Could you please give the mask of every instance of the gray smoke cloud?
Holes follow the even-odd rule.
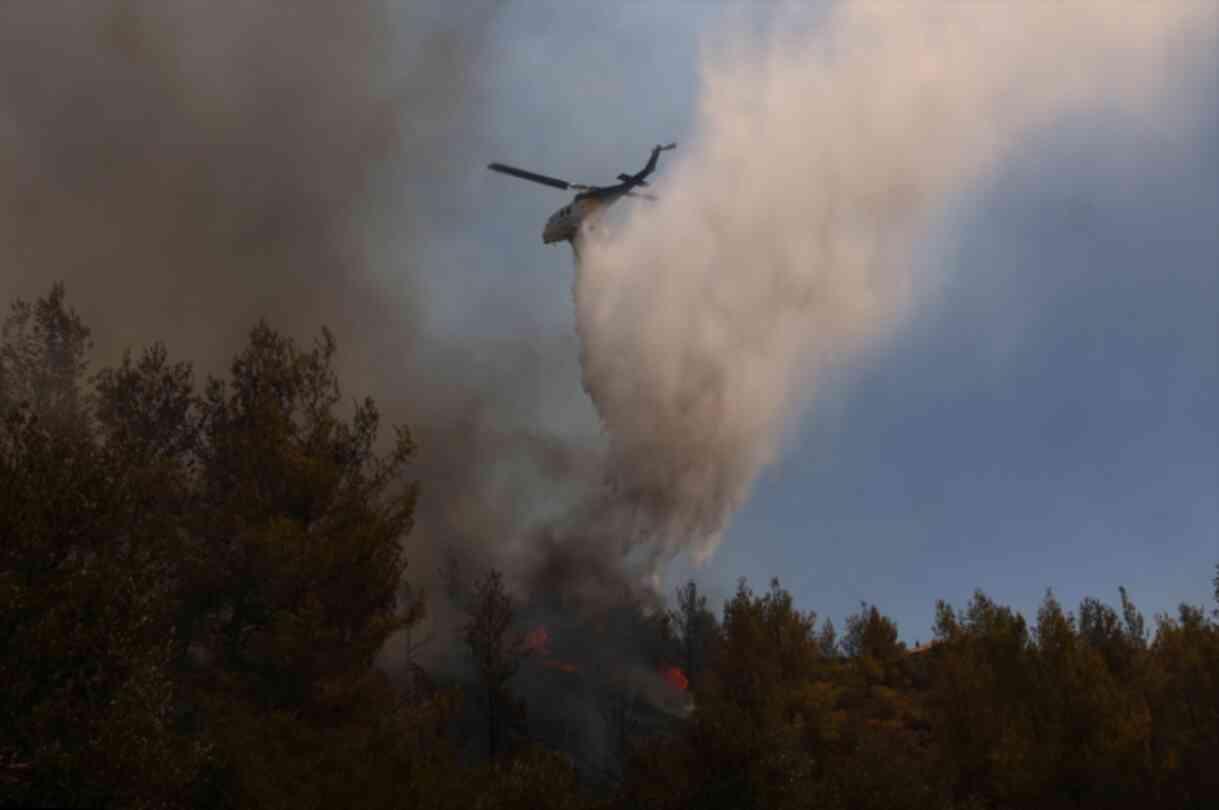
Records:
[[[421,449],[411,473],[424,489],[416,529],[407,540],[410,584],[429,591],[432,627],[444,640],[429,649],[460,657],[459,612],[445,601],[438,575],[450,550],[467,561],[471,575],[492,566],[506,570],[519,591],[557,593],[595,603],[634,604],[637,589],[605,541],[568,542],[602,485],[602,437],[557,431],[552,427],[556,388],[578,389],[572,335],[504,328],[502,311],[470,328],[435,328],[436,279],[447,269],[437,258],[449,233],[469,230],[460,187],[482,151],[489,53],[498,4],[455,5],[427,0],[402,4],[372,0],[304,6],[259,0],[218,7],[198,0],[137,0],[60,4],[22,1],[0,5],[0,300],[40,297],[59,279],[95,336],[94,368],[158,340],[202,373],[223,373],[258,318],[304,342],[326,325],[339,341],[338,372],[347,396],[374,396],[386,422],[410,426]],[[564,365],[570,369],[565,386],[554,382]]]
[[[0,280],[0,296],[33,298],[58,279],[66,282],[70,300],[94,328],[99,362],[113,362],[122,350],[158,339],[208,372],[223,369],[259,316],[302,339],[326,323],[339,339],[348,391],[384,391],[377,362],[409,350],[418,318],[409,263],[390,283],[369,271],[368,234],[384,227],[378,217],[393,216],[395,228],[410,235],[421,221],[416,200],[438,189],[456,148],[468,141],[483,32],[479,14],[436,14],[437,3],[393,12],[373,0],[336,4],[286,4],[264,0],[217,6],[197,0],[114,0],[92,3],[46,3],[18,0],[0,8]]]
[[[496,4],[392,3],[375,0],[303,5],[261,0],[218,6],[198,0],[112,0],[90,3],[0,3],[0,302],[43,295],[53,281],[65,281],[69,300],[93,329],[95,368],[159,339],[201,373],[223,373],[258,318],[304,342],[326,325],[339,341],[338,372],[347,396],[375,396],[386,422],[411,426],[422,448],[413,471],[426,489],[418,530],[410,540],[411,577],[430,583],[439,565],[437,547],[494,548],[530,511],[512,488],[536,489],[540,483],[515,485],[505,469],[538,469],[542,478],[565,478],[571,452],[534,433],[535,385],[555,350],[545,335],[494,344],[428,332],[429,293],[422,263],[431,234],[460,217],[454,184],[478,150],[488,43]]]
[[[60,278],[97,339],[100,364],[157,339],[204,371],[221,371],[258,317],[303,340],[326,324],[338,337],[340,379],[351,396],[374,395],[388,422],[409,424],[420,442],[421,513],[407,547],[412,584],[430,589],[435,658],[456,654],[460,613],[441,598],[437,574],[449,549],[478,569],[501,567],[536,615],[561,616],[569,638],[581,632],[581,609],[609,616],[624,605],[656,605],[654,583],[664,560],[683,549],[708,554],[761,469],[772,461],[819,368],[848,358],[901,323],[918,285],[905,259],[911,242],[934,211],[1025,131],[1095,98],[1136,105],[1153,93],[1176,36],[1214,20],[1213,4],[1137,4],[1118,13],[1100,1],[1045,4],[846,3],[814,22],[793,11],[772,39],[740,43],[728,33],[707,59],[695,138],[665,163],[661,203],[641,209],[613,243],[591,246],[574,287],[581,356],[567,333],[525,328],[435,331],[428,322],[433,303],[422,265],[434,233],[465,228],[453,179],[467,173],[485,132],[483,85],[495,8],[424,2],[387,8],[374,0],[308,5],[252,0],[218,9],[200,0],[134,0],[65,4],[19,0],[0,5],[0,299],[34,298]],[[562,404],[580,371],[604,424],[604,432],[570,427]],[[629,628],[603,647],[625,658]]]
[[[637,515],[637,541],[651,544],[661,559],[687,549],[697,561],[711,554],[761,471],[777,457],[785,433],[804,409],[817,375],[892,334],[938,281],[916,271],[911,250],[936,214],[1027,133],[1067,113],[1104,107],[1121,116],[1153,117],[1164,127],[1174,127],[1173,113],[1156,99],[1213,39],[1219,7],[1209,0],[1122,4],[1106,0],[1012,3],[877,2],[848,0],[817,16],[798,3],[779,13],[769,35],[745,40],[731,33],[707,50],[695,140],[666,174],[660,203],[639,209],[611,239],[592,241],[584,251],[575,290],[586,386],[605,423],[611,446],[607,472],[623,506]]]

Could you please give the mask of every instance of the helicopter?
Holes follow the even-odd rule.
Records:
[[[595,186],[571,183],[560,179],[528,171],[500,163],[490,163],[487,169],[562,190],[574,189],[578,192],[571,202],[551,215],[543,228],[542,239],[544,244],[568,241],[579,256],[577,239],[586,223],[590,224],[595,215],[603,211],[624,196],[655,200],[655,196],[634,190],[642,186],[648,186],[646,179],[656,168],[660,152],[676,149],[677,143],[655,146],[647,163],[640,171],[634,174],[618,174],[619,184],[608,186]]]

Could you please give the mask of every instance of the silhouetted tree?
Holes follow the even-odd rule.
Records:
[[[515,612],[512,598],[505,589],[500,572],[492,570],[475,585],[469,610],[469,618],[464,628],[464,639],[471,652],[485,702],[489,756],[494,759],[501,750],[501,734],[510,712],[514,711],[514,704],[507,689],[507,683],[518,671],[522,660],[528,652],[523,635],[513,629]]]
[[[70,431],[86,431],[88,426],[87,395],[84,376],[88,366],[87,354],[91,347],[90,332],[76,312],[65,304],[66,291],[62,283],[55,283],[47,296],[31,304],[22,300],[15,301],[0,330],[0,411],[11,413],[13,409],[21,407],[60,435]]]
[[[700,678],[718,631],[715,615],[707,607],[707,597],[699,592],[696,583],[692,580],[675,591],[676,607],[667,612],[669,622],[674,631],[680,652],[680,662],[686,676],[691,684],[695,684]]]
[[[383,676],[372,666],[377,652],[407,618],[398,610],[397,597],[405,565],[400,542],[411,526],[416,493],[402,478],[415,446],[402,428],[385,454],[375,452],[380,417],[370,399],[358,404],[349,422],[335,412],[342,397],[332,364],[336,346],[328,332],[307,352],[261,323],[251,331],[249,344],[233,362],[228,380],[212,379],[195,405],[198,413],[194,490],[183,551],[180,626],[192,648],[194,698],[222,764],[221,793],[240,804],[280,802],[298,807],[346,804],[352,778],[374,766],[361,749],[395,733]]]
[[[1195,808],[1214,806],[1219,800],[1219,773],[1213,765],[1219,758],[1219,626],[1207,619],[1202,609],[1182,604],[1176,617],[1161,616],[1150,652],[1149,692],[1153,718],[1151,750],[1161,805]]]
[[[89,333],[57,284],[44,299],[14,305],[0,332],[0,741],[0,806],[178,807],[571,808],[598,806],[564,752],[505,743],[518,711],[507,687],[529,649],[514,626],[515,606],[498,571],[467,583],[454,573],[448,595],[469,615],[461,637],[471,652],[486,713],[489,760],[463,763],[453,734],[460,693],[434,682],[403,696],[373,664],[391,633],[420,619],[422,595],[403,586],[402,539],[411,526],[417,491],[405,478],[415,446],[401,429],[381,451],[377,410],[365,400],[344,417],[329,333],[307,350],[260,323],[226,375],[197,390],[190,365],[172,361],[160,343],[88,378]],[[1087,597],[1072,615],[1047,591],[1031,631],[1023,617],[979,592],[962,611],[937,603],[934,644],[906,651],[893,622],[867,603],[847,620],[840,644],[830,623],[798,608],[777,581],[757,595],[742,580],[718,623],[692,582],[677,591],[673,611],[614,613],[615,639],[653,665],[680,663],[691,680],[692,714],[648,706],[650,678],[602,684],[604,718],[623,769],[611,806],[665,808],[820,807],[858,810],[1021,808],[1210,808],[1219,799],[1219,614],[1185,604],[1150,632],[1123,588],[1119,610]]]
[[[1026,708],[1037,685],[1030,653],[1030,640],[1026,623],[1020,615],[996,603],[978,591],[961,614],[942,602],[938,603],[935,633],[940,652],[929,697],[932,720],[956,801],[963,802],[976,798],[993,803],[1025,802],[1030,795],[1031,761],[1037,754],[1033,720]]]
[[[85,376],[88,330],[65,304],[63,286],[55,285],[49,295],[31,305],[18,301],[4,325],[0,352],[0,595],[0,768],[0,804],[34,806],[186,806],[186,790],[204,761],[205,746],[181,735],[174,716],[179,694],[172,676],[175,642],[172,630],[173,532],[164,510],[150,506],[166,482],[146,476],[141,459],[96,435]]]
[[[1216,566],[1216,573],[1213,582],[1214,589],[1213,593],[1217,606],[1213,612],[1217,619],[1219,616],[1219,563]]]
[[[822,628],[818,633],[817,638],[819,651],[824,658],[831,659],[837,656],[839,648],[839,642],[833,620],[828,618],[822,624]]]
[[[802,730],[819,725],[827,706],[806,690],[816,681],[820,657],[815,633],[816,615],[797,611],[790,596],[775,579],[767,593],[757,597],[742,580],[733,599],[724,605],[720,640],[715,648],[712,664],[696,694],[696,707],[689,745],[698,761],[689,783],[694,804],[716,807],[781,807],[807,800],[813,791],[814,763],[800,754]]]

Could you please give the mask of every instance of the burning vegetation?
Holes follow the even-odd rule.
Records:
[[[866,256],[894,256],[937,201],[976,175],[997,146],[1075,97],[1093,99],[1110,61],[1082,60],[1067,86],[1033,47],[1085,54],[1090,31],[1105,42],[1139,41],[1157,12],[1106,17],[1112,25],[1070,26],[1090,0],[1035,17],[1033,28],[992,24],[986,4],[958,4],[981,31],[1002,32],[1001,50],[936,39],[937,4],[852,4],[825,62],[790,55],[712,68],[703,151],[622,244],[589,254],[574,282],[579,368],[568,331],[520,342],[423,335],[427,284],[413,285],[414,236],[451,212],[456,143],[469,143],[485,88],[472,88],[495,7],[402,8],[401,26],[387,24],[379,2],[228,4],[223,15],[198,0],[116,0],[67,4],[0,2],[0,265],[5,293],[0,358],[0,807],[263,808],[700,808],[1203,808],[1219,803],[1219,623],[1190,605],[1150,629],[1122,591],[1120,611],[1087,599],[1073,615],[1048,596],[1033,623],[978,593],[964,610],[938,606],[933,647],[908,656],[893,624],[872,606],[847,619],[842,637],[778,586],[740,590],[716,606],[691,582],[670,596],[645,585],[675,553],[709,554],[783,436],[809,345],[820,358],[868,344],[906,310],[904,266],[872,266]],[[564,361],[581,381],[606,432],[573,438],[551,426],[552,367]],[[1016,89],[1017,120],[996,131],[983,111]],[[370,253],[410,253],[392,274],[371,266]],[[890,56],[882,71],[856,35]],[[391,186],[408,190],[390,204],[376,195]]]
[[[426,599],[401,599],[402,544],[421,493],[402,476],[416,450],[407,432],[378,454],[378,415],[370,402],[343,417],[328,335],[308,350],[261,324],[224,377],[196,389],[189,365],[173,362],[159,345],[93,376],[85,373],[89,332],[57,286],[46,298],[11,309],[0,346],[0,580],[6,596],[0,676],[0,804],[11,806],[493,808],[739,808],[1204,807],[1219,797],[1213,762],[1219,755],[1219,623],[1190,605],[1150,630],[1123,590],[1119,611],[1090,598],[1072,615],[1048,594],[1033,624],[979,592],[964,610],[938,605],[934,643],[909,655],[891,621],[869,605],[847,620],[841,639],[830,623],[798,609],[777,581],[759,595],[743,584],[717,614],[693,583],[679,589],[667,609],[626,601],[611,606],[515,595],[498,570],[453,579],[465,619],[450,635],[407,641],[406,663],[378,668],[375,656],[398,632],[424,623]],[[414,654],[430,645],[465,652],[448,667],[422,666]]]
[[[661,669],[661,675],[665,682],[674,688],[683,692],[689,689],[689,681],[687,677],[680,667],[672,666],[668,666]]]

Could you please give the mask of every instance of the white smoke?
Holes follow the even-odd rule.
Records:
[[[888,334],[909,315],[923,285],[910,262],[911,249],[934,215],[1024,135],[1068,112],[1103,106],[1131,115],[1160,115],[1156,93],[1171,83],[1196,33],[1203,44],[1214,31],[1219,5],[1212,0],[959,2],[847,0],[817,21],[800,9],[787,10],[761,45],[721,47],[706,59],[695,142],[669,167],[659,204],[638,209],[617,236],[585,246],[575,291],[586,384],[611,437],[610,477],[619,495],[643,516],[646,536],[667,555],[688,548],[698,560],[709,555],[762,469],[774,461],[784,432],[800,409],[818,372]]]

